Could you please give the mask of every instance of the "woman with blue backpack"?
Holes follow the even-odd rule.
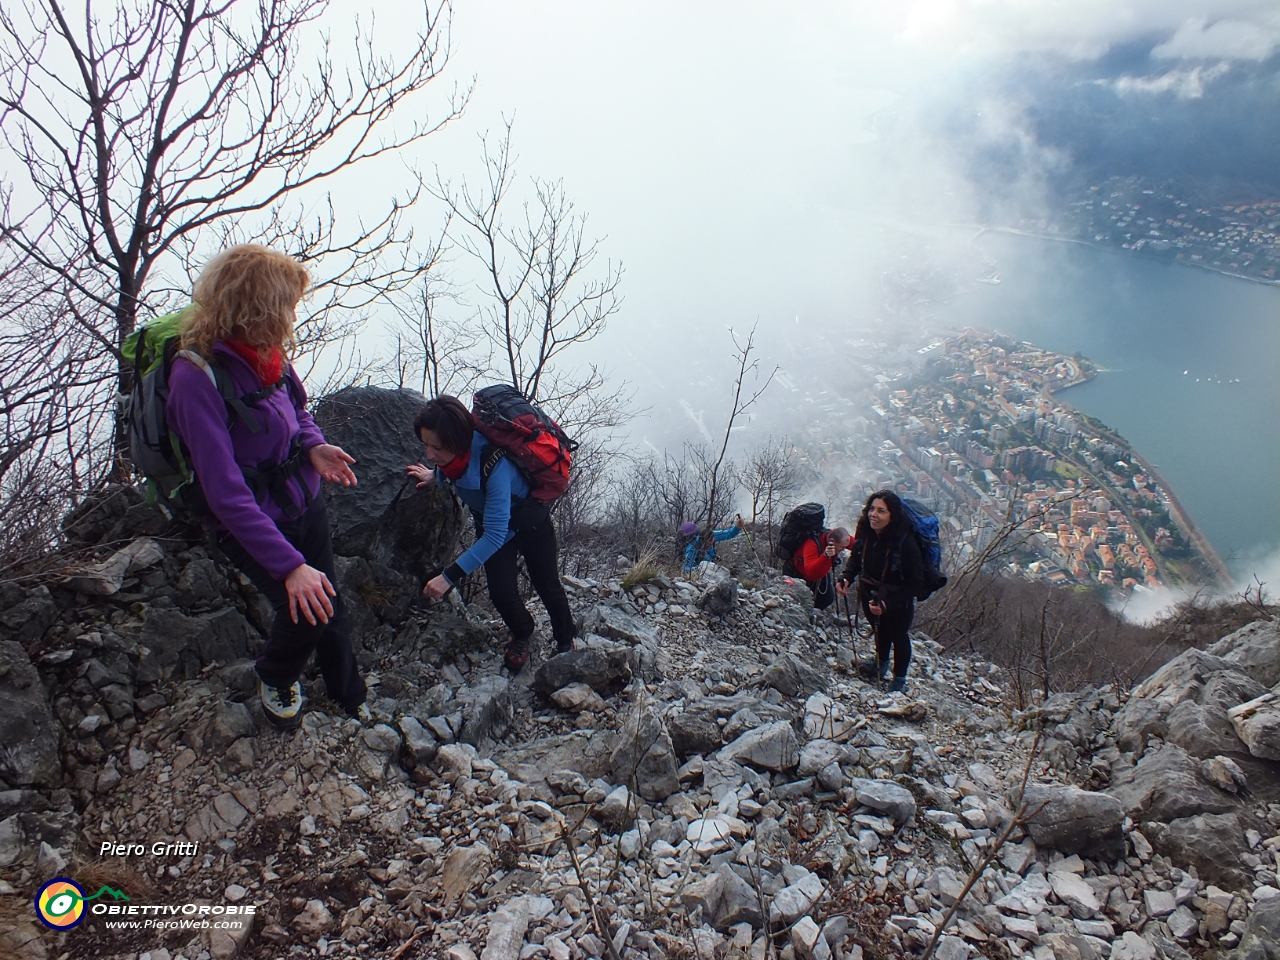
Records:
[[[845,597],[856,580],[856,601],[875,631],[875,657],[860,664],[861,673],[885,681],[893,677],[889,692],[904,692],[912,652],[909,632],[914,615],[915,599],[922,591],[925,579],[925,562],[905,505],[894,491],[879,490],[868,498],[858,521],[849,556],[836,590]],[[892,651],[892,675],[889,667]]]
[[[352,646],[342,599],[338,594],[327,510],[320,490],[321,480],[354,487],[353,457],[327,442],[306,408],[306,392],[287,358],[294,341],[295,308],[310,285],[308,273],[295,259],[263,246],[243,244],[231,247],[209,260],[195,284],[194,297],[168,377],[167,421],[181,443],[206,504],[206,521],[217,537],[218,546],[272,604],[276,618],[256,664],[264,715],[277,726],[292,727],[298,724],[303,700],[299,679],[314,654],[330,698],[356,718],[369,721],[365,685]]]
[[[556,532],[547,506],[533,497],[530,482],[506,449],[489,441],[478,427],[471,411],[456,397],[442,395],[426,403],[414,421],[414,430],[424,446],[427,463],[409,464],[405,470],[421,487],[444,480],[471,511],[476,527],[476,542],[424,586],[423,595],[438,600],[483,564],[491,600],[512,635],[504,656],[506,668],[517,674],[530,659],[534,620],[519,595],[517,555],[522,556],[530,580],[548,612],[557,654],[573,650],[576,631],[572,613],[559,576]]]

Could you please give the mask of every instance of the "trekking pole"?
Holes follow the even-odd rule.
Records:
[[[847,594],[843,596],[845,606],[846,620],[849,629],[851,641],[851,647],[855,669],[857,662],[857,653],[856,634],[854,628],[850,604]]]

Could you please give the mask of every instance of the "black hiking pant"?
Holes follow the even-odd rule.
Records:
[[[822,610],[827,608],[835,602],[836,594],[834,587],[834,572],[830,572],[818,581],[808,583],[813,591],[813,605],[815,610]]]
[[[342,596],[331,598],[335,613],[328,623],[309,624],[300,613],[297,624],[290,619],[288,596],[283,582],[272,577],[230,533],[222,533],[218,546],[272,604],[275,614],[271,632],[256,663],[256,671],[264,684],[274,687],[289,687],[299,679],[314,653],[329,697],[351,714],[366,700],[366,687],[352,647],[348,620]],[[318,495],[297,520],[277,522],[277,526],[288,541],[301,552],[308,564],[326,575],[336,588],[337,584],[326,502]]]
[[[534,589],[544,604],[550,619],[553,636],[558,648],[570,645],[576,633],[573,617],[558,573],[558,549],[555,528],[549,515],[537,523],[518,530],[513,538],[491,556],[484,564],[490,598],[514,639],[525,639],[534,633],[534,620],[519,595],[517,555],[524,557],[526,571]]]
[[[910,664],[912,649],[909,631],[914,615],[914,602],[904,609],[887,611],[878,617],[872,614],[866,604],[863,608],[869,622],[875,630],[876,659],[882,664],[888,661],[892,651],[893,659],[893,675],[895,679],[906,678]]]

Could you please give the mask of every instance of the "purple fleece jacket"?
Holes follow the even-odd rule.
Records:
[[[251,408],[264,428],[255,436],[238,416],[233,416],[207,373],[190,361],[180,357],[174,363],[170,377],[170,394],[167,407],[168,422],[190,451],[191,463],[213,514],[212,528],[227,530],[273,578],[283,581],[289,573],[307,561],[284,536],[276,524],[288,518],[269,495],[258,503],[243,476],[240,466],[255,467],[265,460],[280,462],[287,458],[293,438],[300,435],[303,450],[327,442],[305,407],[306,393],[292,367],[286,367],[302,403],[295,405],[291,391],[282,388]],[[248,394],[264,386],[255,371],[240,357],[220,343],[213,348],[217,359],[230,375],[240,395]],[[300,473],[312,497],[316,495],[322,481],[309,462]],[[299,507],[304,502],[298,480],[289,480],[290,493]]]

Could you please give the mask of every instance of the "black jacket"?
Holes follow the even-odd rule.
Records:
[[[860,577],[859,597],[864,606],[871,600],[878,600],[887,611],[912,609],[916,595],[923,585],[923,559],[916,538],[908,527],[905,533],[889,531],[883,536],[876,535],[873,530],[869,539],[853,542],[849,558],[840,577],[851,584]]]

